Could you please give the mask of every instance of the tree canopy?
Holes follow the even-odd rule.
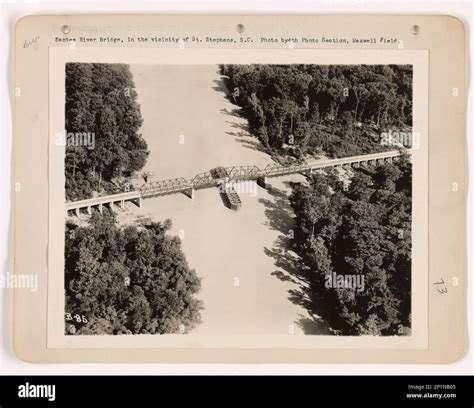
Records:
[[[132,75],[128,66],[123,64],[73,63],[67,63],[66,68],[66,88],[65,127],[67,134],[76,135],[86,134],[93,135],[94,143],[92,147],[81,144],[67,143],[65,163],[66,187],[66,199],[77,200],[91,197],[94,191],[99,192],[103,191],[112,192],[117,188],[112,182],[115,177],[128,176],[142,168],[149,153],[145,141],[138,132],[142,122],[142,118]]]
[[[299,185],[293,191],[290,201],[295,214],[295,251],[300,257],[308,285],[305,290],[305,295],[309,300],[310,312],[323,317],[336,333],[346,335],[397,335],[409,333],[411,316],[411,163],[405,155],[398,163],[380,165],[372,169],[356,169],[349,186],[338,180],[334,173],[314,175],[309,186]],[[364,276],[364,290],[360,291],[353,287],[326,287],[326,277],[334,274]]]
[[[200,322],[201,301],[196,300],[195,295],[200,289],[200,281],[194,270],[190,269],[182,251],[179,238],[165,234],[172,224],[169,220],[162,223],[151,222],[140,227],[130,226],[123,228],[118,227],[112,214],[93,214],[88,226],[80,227],[73,224],[66,224],[65,266],[66,313],[85,317],[87,323],[71,321],[75,327],[74,334],[155,334],[187,332]]]
[[[251,133],[258,137],[269,150],[281,153],[284,145],[291,145],[298,154],[324,152],[332,156],[342,157],[385,150],[379,139],[381,133],[387,129],[411,127],[412,117],[412,66],[406,65],[223,65],[220,70],[226,78],[225,82],[228,89],[236,97],[231,99],[242,108],[242,115],[248,120]]]

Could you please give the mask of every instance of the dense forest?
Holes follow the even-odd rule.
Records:
[[[332,157],[341,157],[374,152],[388,149],[380,144],[380,134],[387,130],[404,130],[412,127],[412,66],[406,65],[222,65],[221,69],[231,100],[242,108],[241,114],[248,120],[251,134],[256,135],[271,154],[282,154],[289,153],[299,158],[307,154],[324,153]]]
[[[323,318],[338,335],[405,335],[410,333],[411,321],[411,216],[412,206],[411,163],[405,154],[399,161],[365,169],[354,169],[354,174],[349,184],[340,181],[334,172],[314,174],[309,186],[299,184],[294,188],[290,201],[295,214],[295,252],[300,256],[302,273],[306,282],[303,292],[304,304],[310,312]],[[362,291],[349,287],[326,287],[327,277],[334,274],[364,276],[365,287]]]
[[[84,227],[71,222],[66,223],[65,250],[66,334],[155,334],[187,332],[200,322],[201,302],[195,299],[195,295],[200,289],[200,281],[194,270],[190,269],[181,248],[179,239],[166,234],[172,224],[169,220],[162,223],[149,222],[134,226],[119,227],[112,212],[105,210],[104,214],[94,213]],[[120,181],[142,168],[149,154],[145,140],[138,133],[142,120],[133,78],[128,66],[121,64],[98,64],[68,63],[66,67],[66,133],[74,135],[93,134],[94,144],[66,143],[66,200],[84,199],[103,192],[111,193],[120,191]]]
[[[144,139],[137,133],[142,123],[142,118],[132,75],[128,66],[120,64],[69,63],[66,66],[66,85],[65,128],[68,135],[78,136],[77,141],[82,134],[94,135],[94,148],[80,143],[67,143],[65,163],[66,200],[77,200],[91,197],[94,192],[114,192],[121,187],[114,183],[114,178],[127,177],[144,166],[148,153],[147,145]]]
[[[290,297],[306,307],[310,314],[320,316],[336,335],[408,335],[411,327],[411,163],[408,155],[403,154],[400,160],[370,168],[356,168],[344,179],[334,170],[315,174],[308,184],[295,184],[289,201],[294,212],[295,232],[292,247],[300,261],[297,273],[304,283],[300,295]],[[412,125],[412,66],[405,65],[222,65],[221,72],[231,100],[242,108],[237,112],[248,120],[250,133],[258,138],[269,153],[279,158],[291,156],[302,159],[309,155],[324,154],[331,157],[342,157],[395,149],[381,144],[381,135],[388,130],[410,132]],[[364,282],[363,289],[349,285],[326,285],[334,279],[353,278],[353,282]]]
[[[399,160],[373,167],[352,169],[344,178],[335,170],[315,173],[307,183],[295,183],[289,198],[295,225],[291,249],[295,252],[300,263],[298,273],[304,283],[299,301],[313,315],[320,316],[336,335],[409,335],[411,328],[411,245],[412,167],[408,155],[403,154]],[[231,100],[241,108],[237,113],[247,119],[250,133],[259,139],[268,153],[280,158],[325,154],[331,157],[342,157],[395,149],[381,144],[380,135],[389,130],[411,131],[412,122],[412,67],[405,65],[224,65],[220,67]],[[85,224],[65,223],[65,259],[66,333],[83,335],[102,334],[155,334],[187,332],[200,323],[202,304],[196,297],[202,282],[187,263],[179,238],[167,235],[172,221],[156,222],[147,221],[131,226],[119,226],[113,214],[105,209],[103,214],[94,213]],[[65,144],[66,200],[80,200],[97,194],[119,192],[121,181],[143,168],[149,154],[147,144],[138,132],[142,119],[131,72],[127,65],[67,63],[66,68],[66,133],[71,134],[94,134],[94,146]],[[364,291],[351,287],[327,287],[327,277],[335,274],[364,277]]]
[[[94,214],[88,226],[80,227],[71,223],[66,226],[65,264],[66,315],[66,333],[71,334],[155,334],[187,332],[200,322],[201,303],[193,297],[200,290],[200,281],[194,270],[190,269],[181,248],[179,238],[166,235],[166,231],[170,228],[171,222],[145,224],[140,227],[130,226],[123,228],[118,227],[113,215],[107,213],[103,215]]]

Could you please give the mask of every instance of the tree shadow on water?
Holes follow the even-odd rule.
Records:
[[[240,108],[226,109],[228,108],[223,108],[221,109],[220,110],[221,114],[239,118],[242,118],[242,116],[240,112],[241,110]],[[227,122],[230,123],[234,124],[234,122]]]
[[[247,134],[231,132],[225,132],[228,134],[235,137],[233,139],[243,147],[251,150],[258,151],[263,153],[267,153],[267,149],[256,139],[252,140]]]
[[[240,112],[241,108],[237,105],[233,95],[228,89],[225,82],[225,77],[221,76],[219,80],[213,80],[214,84],[212,87],[213,90],[217,92],[222,93],[224,98],[231,102],[233,106],[237,107],[230,109],[224,108],[220,109],[221,113],[232,116],[241,117]]]
[[[240,134],[243,136],[250,136],[248,123],[244,122],[241,123],[233,121],[227,121],[226,123],[230,125],[233,128],[240,130]],[[234,111],[230,111],[226,109],[221,109],[221,113],[222,112],[226,111],[227,113],[228,114],[236,116],[241,116],[237,113],[233,114]]]
[[[267,184],[266,190],[272,197],[271,199],[261,198],[257,201],[265,206],[264,212],[267,220],[264,224],[273,230],[280,232],[280,234],[275,241],[272,248],[264,247],[264,253],[275,260],[275,265],[278,269],[271,274],[282,281],[296,283],[302,290],[306,282],[306,275],[302,264],[298,256],[292,249],[293,241],[292,237],[294,225],[294,221],[292,215],[292,210],[287,193],[283,190],[277,188]],[[291,300],[300,305],[300,301],[290,294]]]
[[[287,192],[267,184],[266,189],[271,196],[271,199],[262,198],[258,201],[265,206],[264,210],[267,221],[263,224],[274,230],[281,232],[275,241],[272,248],[264,247],[264,254],[274,259],[274,264],[278,269],[271,274],[283,282],[291,283],[293,287],[288,290],[288,300],[294,304],[300,306],[308,312],[308,318],[300,314],[298,320],[295,321],[296,325],[306,334],[332,334],[324,321],[317,316],[312,314],[313,305],[307,294],[307,289],[309,281],[309,275],[308,270],[302,263],[300,258],[293,250],[293,233],[294,224],[293,213]],[[293,183],[287,181],[286,185],[290,187]]]
[[[213,80],[214,84],[215,84],[212,88],[213,90],[224,93],[228,98],[229,94],[229,91],[228,93],[227,87],[225,83],[224,77],[221,76],[220,79],[216,80]]]
[[[225,83],[225,77],[221,76],[219,80],[213,80],[214,84],[215,84],[212,88],[214,91],[219,92],[224,94],[225,98],[231,102],[232,104],[236,105],[236,102],[233,95],[229,91]],[[239,112],[241,108],[239,107],[238,107],[231,110],[225,109],[221,109],[221,113],[228,114],[232,116],[236,116],[240,117],[241,116]]]
[[[218,92],[224,93],[226,98],[232,103],[235,108],[224,108],[220,109],[221,114],[232,117],[226,123],[238,131],[236,132],[230,131],[225,133],[234,137],[234,140],[246,148],[267,153],[267,149],[262,144],[259,139],[251,135],[249,126],[245,117],[242,113],[242,108],[236,104],[236,101],[225,85],[225,77],[221,77],[221,79],[212,81],[217,85],[211,88]],[[241,121],[237,121],[233,118],[239,118]]]
[[[307,317],[300,314],[299,313],[299,317],[296,321],[296,325],[302,330],[304,334],[311,335],[335,335],[331,331],[327,325],[323,320],[316,317],[311,316]]]
[[[267,220],[264,224],[274,230],[278,231],[286,236],[289,236],[294,226],[294,222],[292,216],[293,211],[292,210],[287,193],[283,190],[277,188],[267,183],[266,189],[269,194],[273,198],[269,199],[261,198],[257,201],[265,206],[265,215]]]
[[[233,137],[235,141],[244,147],[252,150],[259,151],[264,153],[268,153],[268,151],[258,139],[252,136],[249,132],[249,127],[247,123],[240,123],[227,121],[228,125],[237,131],[228,131],[225,133]]]

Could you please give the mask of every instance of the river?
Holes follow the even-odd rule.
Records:
[[[281,262],[285,263],[284,235],[291,234],[292,222],[286,194],[289,189],[287,181],[303,181],[303,176],[295,175],[290,177],[269,180],[273,188],[268,191],[260,187],[248,188],[239,194],[242,201],[242,209],[233,212],[224,206],[216,189],[197,190],[193,200],[183,194],[178,194],[144,200],[141,209],[128,207],[120,216],[121,223],[132,223],[139,217],[150,217],[157,222],[170,217],[173,223],[171,233],[181,236],[183,249],[189,264],[202,280],[202,289],[198,297],[203,301],[202,322],[192,333],[235,334],[282,334],[307,332],[307,314],[302,307],[289,300],[289,290],[298,290],[298,283],[281,277]],[[161,65],[131,65],[144,121],[140,131],[147,142],[151,152],[144,170],[153,174],[152,181],[178,177],[191,178],[198,173],[207,171],[216,166],[255,165],[262,168],[273,160],[261,150],[259,143],[248,134],[246,121],[237,115],[237,108],[226,97],[218,67],[207,65],[184,66]]]

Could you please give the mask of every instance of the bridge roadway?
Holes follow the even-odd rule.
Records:
[[[200,173],[192,179],[178,178],[153,182],[145,184],[138,190],[70,202],[65,203],[66,216],[73,211],[78,217],[82,209],[86,209],[90,216],[93,207],[98,209],[102,214],[104,204],[113,210],[116,203],[124,210],[124,202],[134,202],[141,208],[142,199],[169,194],[184,193],[193,199],[194,190],[216,186],[223,182],[233,182],[247,180],[254,180],[264,187],[267,178],[283,176],[298,173],[309,175],[314,171],[334,167],[352,166],[356,167],[363,166],[391,161],[401,154],[398,150],[334,159],[321,160],[313,163],[307,163],[287,166],[276,164],[267,165],[264,169],[260,169],[256,166],[237,166],[224,168],[229,176],[224,180],[214,178],[210,172]]]

